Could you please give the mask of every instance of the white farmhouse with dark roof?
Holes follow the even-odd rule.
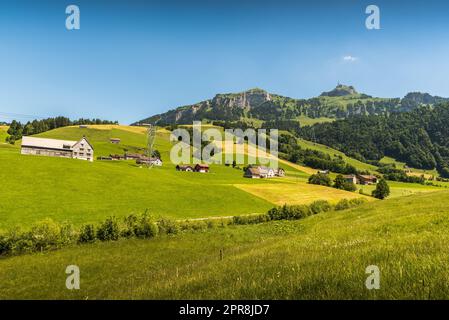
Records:
[[[53,139],[40,138],[24,136],[22,139],[21,150],[21,154],[28,155],[38,155],[56,157],[72,158],[90,161],[93,161],[94,155],[94,151],[92,146],[85,137],[78,141],[61,140]]]

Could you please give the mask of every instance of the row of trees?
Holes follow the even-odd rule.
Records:
[[[118,121],[112,121],[97,119],[86,119],[82,118],[73,121],[65,117],[59,116],[59,117],[36,120],[30,121],[24,124],[15,120],[13,120],[9,126],[8,133],[7,142],[13,144],[24,136],[36,134],[40,133],[61,127],[72,126],[70,125],[107,124],[118,124]]]
[[[337,176],[333,182],[328,174],[318,173],[314,174],[309,177],[309,184],[324,185],[322,186],[334,187],[334,188],[353,192],[357,190],[356,186],[353,182],[349,182],[341,175],[337,175]]]

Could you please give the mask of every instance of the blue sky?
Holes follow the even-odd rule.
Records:
[[[449,97],[447,82],[449,71],[449,3],[445,1],[281,1],[251,0],[211,1],[112,1],[22,1],[2,1],[0,14],[0,121],[9,120],[5,113],[44,117],[62,115],[73,118],[95,117],[129,123],[178,106],[194,103],[212,97],[217,93],[237,92],[258,86],[271,92],[297,98],[312,97],[332,88],[339,82],[352,85],[361,92],[382,97],[400,97],[411,91],[421,91]],[[78,5],[81,12],[81,30],[65,30],[65,7],[70,4]],[[365,8],[370,4],[377,4],[381,11],[381,30],[366,30],[365,25]]]

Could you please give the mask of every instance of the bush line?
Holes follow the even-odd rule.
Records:
[[[50,219],[46,219],[33,225],[29,231],[24,232],[17,228],[11,229],[6,234],[0,235],[0,256],[7,256],[52,250],[75,244],[92,243],[98,241],[114,241],[124,238],[133,238],[148,239],[163,235],[173,235],[181,232],[196,231],[225,227],[231,225],[244,225],[265,223],[270,221],[287,220],[296,220],[324,212],[343,210],[358,206],[367,202],[367,200],[358,198],[350,200],[343,199],[334,206],[327,201],[321,200],[316,201],[309,205],[286,205],[273,208],[266,213],[253,215],[237,216],[230,218],[218,218],[199,220],[186,220],[178,221],[166,218],[156,219],[148,213],[137,215],[132,214],[120,221],[115,217],[110,217],[98,225],[90,224],[83,225],[78,231],[69,223],[58,223]]]

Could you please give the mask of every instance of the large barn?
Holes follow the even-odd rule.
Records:
[[[28,155],[35,155],[70,158],[93,161],[94,155],[94,150],[92,146],[85,137],[78,141],[74,141],[39,138],[24,136],[22,139],[21,150],[21,154]]]

